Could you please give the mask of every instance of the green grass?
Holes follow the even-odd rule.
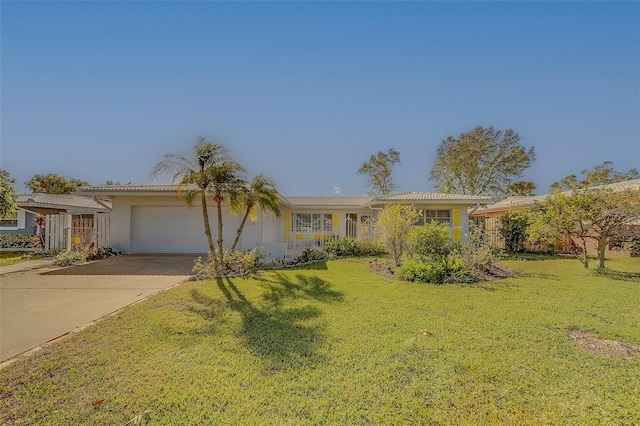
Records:
[[[132,307],[0,371],[0,417],[4,424],[122,424],[149,409],[150,424],[569,424],[637,424],[640,420],[640,358],[628,360],[580,351],[568,337],[569,330],[580,330],[640,348],[640,259],[612,259],[607,265],[615,271],[600,275],[585,269],[574,259],[508,262],[518,273],[516,277],[490,283],[440,286],[390,281],[369,272],[366,260],[329,261],[305,268],[261,273],[258,278],[189,282]]]
[[[0,252],[0,267],[7,266],[19,263],[28,260],[28,258],[23,257],[24,252],[13,252],[8,251],[4,252]]]

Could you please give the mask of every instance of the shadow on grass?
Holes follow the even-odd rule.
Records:
[[[596,270],[596,275],[610,278],[614,280],[627,281],[636,282],[640,283],[640,273],[627,272],[614,270],[605,268],[606,269],[602,269]]]
[[[301,298],[312,299],[324,302],[337,302],[342,301],[342,293],[331,289],[330,283],[316,276],[307,276],[300,274],[296,274],[295,281],[281,273],[277,272],[273,274],[275,279],[262,278],[261,281],[267,289],[263,296],[264,300],[276,305],[285,299],[292,299]]]
[[[242,320],[239,335],[252,353],[269,362],[269,369],[273,371],[296,367],[303,363],[320,364],[324,358],[316,352],[324,340],[321,325],[306,323],[321,316],[321,309],[312,305],[301,306],[295,300],[337,301],[342,299],[342,294],[330,289],[330,285],[320,278],[297,275],[294,281],[276,272],[275,280],[262,280],[268,288],[264,297],[265,305],[257,306],[250,302],[230,279],[217,279],[216,284],[226,299],[226,303],[212,298],[195,289],[191,291],[192,299],[207,309],[197,311],[208,320],[214,320],[222,304],[240,313]]]

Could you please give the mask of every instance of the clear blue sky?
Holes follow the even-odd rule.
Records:
[[[141,184],[152,183],[148,173],[165,153],[190,153],[198,135],[227,146],[252,175],[261,172],[274,179],[283,195],[332,195],[337,185],[344,196],[365,194],[366,179],[355,172],[372,153],[392,147],[400,152],[402,163],[393,174],[402,191],[432,191],[433,183],[428,178],[440,140],[480,125],[515,129],[525,146],[535,146],[539,158],[523,177],[538,184],[537,193],[546,193],[550,182],[610,159],[621,172],[640,167],[640,2],[471,2],[227,3],[205,2],[1,2],[1,167],[9,170],[19,191],[24,191],[24,182],[37,173],[54,173],[99,184],[109,180]]]

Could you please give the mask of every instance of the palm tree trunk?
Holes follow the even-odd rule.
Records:
[[[236,236],[232,246],[231,251],[234,251],[239,241],[243,228],[250,213],[250,211],[252,207],[248,206],[245,213],[242,221],[238,228]]]
[[[206,201],[206,191],[203,190],[201,193],[202,205],[202,210],[205,232],[208,241],[209,251],[215,254],[215,248],[214,243],[212,237],[210,225],[209,223],[208,212]]]
[[[223,234],[222,207],[221,209],[222,198],[221,194],[216,194],[215,200],[216,200],[217,211],[218,221],[218,240],[217,238],[219,253],[219,257],[220,267],[223,268],[224,266],[223,238]]]

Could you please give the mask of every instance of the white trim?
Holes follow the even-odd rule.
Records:
[[[13,231],[22,230],[26,228],[26,211],[22,209],[17,209],[17,227],[0,226],[0,230],[3,231]],[[8,219],[14,219],[12,218],[5,218]]]

